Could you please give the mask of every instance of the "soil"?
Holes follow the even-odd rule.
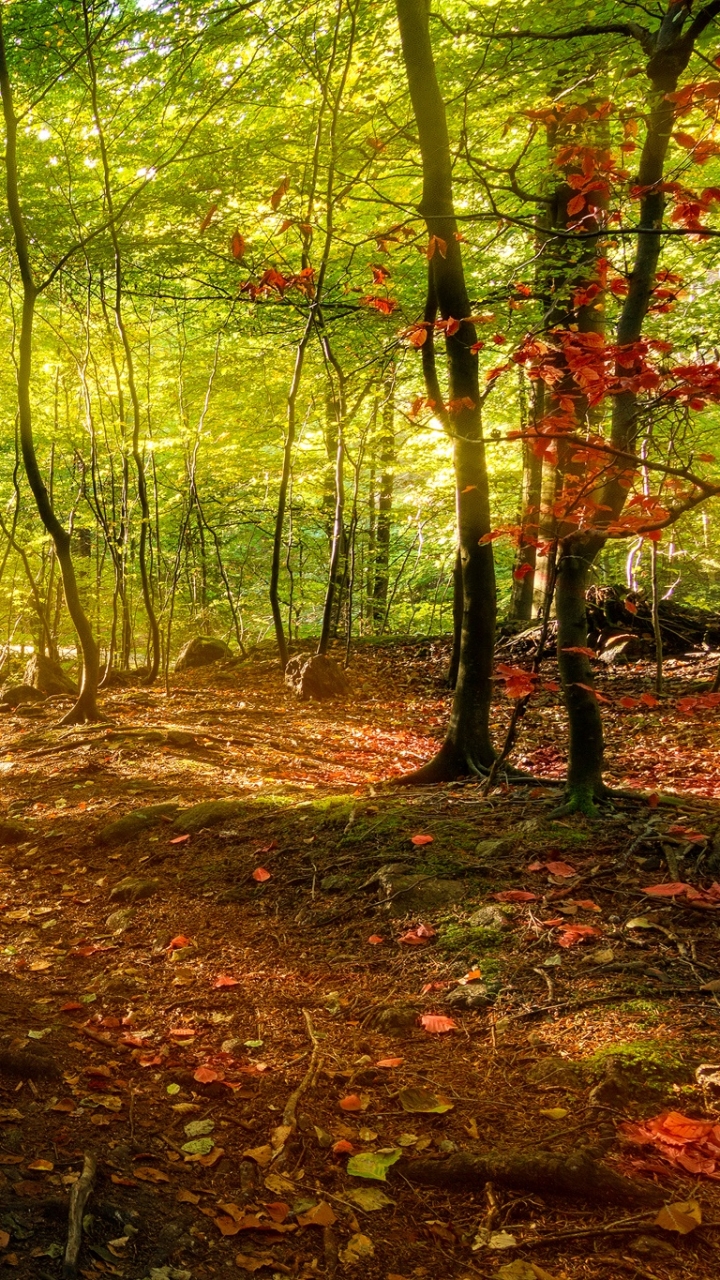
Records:
[[[103,699],[107,725],[55,728],[66,702],[53,698],[39,718],[10,713],[2,718],[0,846],[0,1093],[0,1262],[22,1280],[61,1276],[69,1191],[89,1152],[99,1161],[79,1265],[82,1276],[145,1279],[348,1275],[370,1280],[547,1276],[567,1280],[637,1274],[665,1279],[715,1276],[720,1224],[720,1185],[711,1170],[694,1174],[623,1138],[621,1125],[671,1111],[720,1123],[720,1087],[698,1066],[720,1061],[718,914],[682,896],[650,896],[642,890],[672,880],[708,888],[718,876],[712,839],[720,828],[720,741],[710,712],[682,716],[674,701],[712,679],[714,662],[704,655],[668,666],[668,692],[659,707],[625,710],[617,699],[651,687],[648,665],[604,673],[610,782],[659,794],[659,802],[618,797],[599,820],[554,818],[560,788],[497,788],[487,797],[478,782],[394,792],[385,781],[422,764],[436,748],[448,711],[445,644],[363,647],[353,661],[347,700],[298,703],[269,659],[181,674],[169,690],[112,689]],[[412,1161],[462,1154],[570,1157],[581,1150],[671,1202],[698,1200],[704,1224],[684,1234],[655,1225],[657,1207],[605,1205],[548,1190],[442,1188],[413,1182]],[[546,776],[562,773],[562,725],[556,697],[546,693],[531,705],[516,761]],[[401,1153],[382,1182],[349,1174],[350,1155]],[[149,815],[108,836],[100,834],[135,810]],[[183,812],[214,800],[234,802],[198,815]],[[500,733],[511,706],[504,698],[496,713]]]

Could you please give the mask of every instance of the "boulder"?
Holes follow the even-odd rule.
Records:
[[[430,878],[421,873],[408,875],[406,863],[397,863],[379,867],[376,877],[381,887],[382,898],[392,914],[402,917],[409,912],[418,913],[428,912],[465,900],[468,893],[468,882],[437,877]]]
[[[469,983],[465,985],[459,985],[448,993],[445,997],[445,1003],[454,1009],[467,1010],[471,1011],[488,1007],[494,1003],[495,997],[484,983]]]
[[[123,903],[124,902],[130,903],[153,896],[160,887],[160,883],[157,879],[128,876],[115,885],[109,896],[110,901]]]
[[[506,930],[511,927],[511,920],[508,915],[500,906],[488,905],[477,910],[468,918],[468,924],[474,928],[483,928],[501,931]]]
[[[20,684],[8,684],[2,686],[0,690],[0,701],[12,707],[16,707],[23,703],[38,702],[44,700],[44,695],[35,688],[30,685],[24,683]]]
[[[345,672],[334,660],[322,655],[299,654],[290,659],[285,670],[285,683],[296,695],[300,700],[326,700],[338,697],[346,697],[349,692],[349,684]]]
[[[44,655],[36,653],[29,660],[24,671],[24,680],[26,684],[31,686],[46,696],[51,696],[67,694],[76,695],[78,691],[76,683],[66,673],[58,663]]]
[[[223,640],[207,636],[198,636],[187,642],[182,648],[175,662],[175,671],[180,672],[203,667],[219,661],[231,659],[233,655],[229,645]]]

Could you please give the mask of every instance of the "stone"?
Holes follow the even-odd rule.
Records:
[[[377,871],[377,878],[381,886],[382,895],[391,914],[403,916],[410,912],[428,912],[463,900],[468,895],[467,882],[436,877],[428,878],[421,873],[408,875],[406,864],[400,864],[388,864]]]
[[[167,745],[185,747],[195,746],[197,742],[196,735],[189,731],[176,729],[168,731],[165,735],[164,740]]]
[[[33,703],[21,703],[16,709],[16,715],[28,718],[43,718],[46,714],[46,709],[43,704]]]
[[[245,812],[247,808],[247,802],[236,800],[218,800],[202,802],[180,812],[173,824],[173,830],[184,834],[199,832],[202,828],[220,824]]]
[[[356,887],[357,881],[355,877],[344,874],[331,874],[323,878],[320,885],[321,890],[326,893],[344,892],[351,890]]]
[[[377,1011],[372,1018],[372,1025],[377,1031],[385,1033],[405,1033],[417,1027],[418,1010],[413,1007],[404,1005],[386,1007]]]
[[[695,1071],[695,1078],[697,1082],[702,1088],[710,1091],[716,1095],[720,1095],[720,1064],[700,1064]]]
[[[44,700],[44,696],[35,688],[28,684],[22,683],[20,684],[4,684],[0,690],[0,701],[4,702],[12,707],[16,707],[23,703],[38,702]]]
[[[78,691],[76,684],[57,662],[42,654],[36,653],[29,660],[24,671],[24,682],[38,690],[46,696],[53,696],[67,694],[76,695]]]
[[[349,694],[349,685],[345,672],[334,660],[322,655],[299,654],[290,659],[285,670],[285,683],[296,695],[300,700],[324,700],[345,697]]]
[[[165,802],[132,811],[102,828],[98,834],[98,839],[103,843],[108,844],[130,839],[144,830],[161,824],[165,818],[172,818],[178,813],[179,805],[175,802]]]
[[[491,862],[498,858],[504,853],[508,852],[516,845],[516,841],[507,837],[500,838],[486,839],[479,842],[475,847],[475,854],[478,859],[483,862]]]
[[[467,922],[469,926],[476,928],[486,928],[501,931],[511,928],[512,924],[508,914],[501,907],[494,905],[487,905],[479,909],[470,916]]]
[[[131,907],[119,909],[108,916],[105,922],[106,927],[111,930],[114,934],[121,934],[128,928],[135,915],[135,910]]]
[[[182,648],[175,662],[175,671],[180,672],[203,667],[221,661],[231,659],[233,655],[229,645],[223,640],[208,636],[198,636],[187,642]]]
[[[494,1003],[494,998],[483,983],[469,983],[456,987],[445,996],[445,1003],[453,1008],[471,1011],[488,1007]]]
[[[134,876],[127,876],[115,885],[109,896],[110,901],[132,903],[138,900],[149,898],[157,892],[161,882],[157,879]]]

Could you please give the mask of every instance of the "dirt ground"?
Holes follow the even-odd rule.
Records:
[[[720,736],[715,712],[681,713],[675,702],[713,674],[710,658],[668,664],[668,694],[657,707],[624,708],[618,700],[651,687],[647,666],[603,674],[610,781],[659,794],[659,802],[620,799],[598,821],[552,817],[561,792],[549,787],[498,788],[488,797],[475,781],[408,792],[383,785],[432,755],[447,717],[446,646],[427,644],[362,649],[351,667],[352,696],[341,704],[299,704],[284,690],[275,664],[264,660],[177,677],[168,698],[162,690],[117,689],[103,698],[108,724],[72,729],[54,727],[64,702],[56,698],[38,714],[2,718],[0,846],[0,1265],[23,1280],[61,1276],[69,1195],[88,1154],[97,1158],[97,1177],[86,1210],[80,1274],[146,1280],[345,1275],[371,1280],[525,1280],[715,1277],[720,1239],[720,960],[714,881],[720,880]],[[417,1178],[455,1155],[571,1156],[579,1152],[684,1208],[657,1225],[658,1207],[621,1195],[614,1204],[554,1191],[550,1172],[538,1187],[507,1187],[500,1176],[445,1190]],[[516,760],[547,778],[562,774],[562,727],[556,696],[542,693],[528,715]],[[628,1126],[668,1112],[706,1123],[651,1145]],[[500,731],[510,708],[505,699],[496,712]]]

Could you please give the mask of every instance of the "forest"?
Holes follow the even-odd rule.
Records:
[[[22,1280],[208,1280],[221,1275],[374,1280],[711,1280],[720,1244],[720,733],[720,0],[168,0],[0,0],[0,732],[0,1264]]]

